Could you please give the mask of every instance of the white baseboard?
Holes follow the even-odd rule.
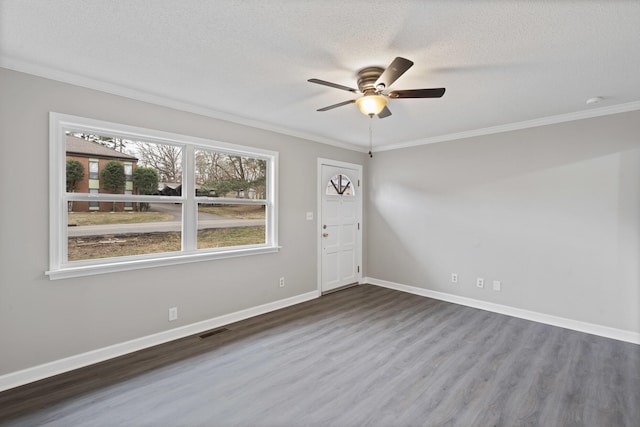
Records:
[[[368,277],[364,277],[362,282],[435,299],[515,317],[595,335],[627,342],[635,344],[640,344],[640,333],[564,318],[546,314],[512,307],[484,301],[426,289]]]
[[[0,392],[6,390],[59,374],[134,352],[140,350],[219,327],[317,298],[321,295],[318,290],[195,323],[80,354],[0,376]],[[493,312],[542,323],[636,344],[640,344],[640,333],[633,332],[545,314],[474,299],[373,278],[365,276],[360,283],[376,285],[409,293]]]
[[[0,392],[6,390],[59,374],[100,362],[160,344],[189,336],[283,308],[320,297],[320,293],[318,290],[280,300],[184,326],[87,352],[0,376]]]

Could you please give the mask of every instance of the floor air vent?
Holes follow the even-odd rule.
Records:
[[[225,328],[218,328],[220,329],[215,329],[204,333],[199,336],[202,339],[204,339],[212,336],[215,335],[229,331],[229,329]]]

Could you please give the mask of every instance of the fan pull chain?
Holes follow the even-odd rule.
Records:
[[[373,115],[370,116],[369,129],[369,153],[368,153],[371,159],[373,157],[372,152],[372,131]]]

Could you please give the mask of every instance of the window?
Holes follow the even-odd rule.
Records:
[[[98,159],[93,159],[89,159],[89,177],[88,186],[90,194],[97,194],[99,190],[99,180],[98,175],[99,167],[99,163]],[[89,210],[98,210],[99,206],[98,202],[94,201],[89,201]]]
[[[132,193],[133,187],[133,181],[132,177],[133,169],[133,163],[130,161],[123,162],[123,167],[125,175],[125,185],[124,194],[129,195],[134,194]],[[129,211],[133,209],[133,204],[130,200],[124,203],[124,209]]]
[[[271,151],[59,114],[50,113],[50,270],[46,273],[53,279],[180,263],[273,252],[278,250],[276,225],[277,153]],[[72,159],[74,170],[67,170]]]
[[[354,189],[351,181],[347,175],[341,174],[337,174],[332,177],[327,185],[326,190],[326,195],[355,196]]]

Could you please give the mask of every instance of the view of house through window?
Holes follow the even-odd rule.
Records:
[[[222,147],[198,145],[189,141],[160,141],[156,138],[124,137],[122,131],[116,135],[96,132],[89,128],[82,129],[75,125],[73,129],[63,129],[64,149],[66,187],[59,190],[63,200],[62,210],[54,215],[67,221],[60,233],[51,235],[58,241],[62,254],[56,262],[52,261],[52,270],[74,265],[78,261],[82,267],[95,260],[103,265],[109,258],[116,262],[123,257],[140,257],[153,260],[155,254],[162,254],[163,258],[201,252],[219,253],[240,248],[255,248],[274,247],[276,239],[272,217],[275,213],[274,194],[274,155],[259,150],[254,154],[245,150],[235,150],[233,145],[221,143]]]

